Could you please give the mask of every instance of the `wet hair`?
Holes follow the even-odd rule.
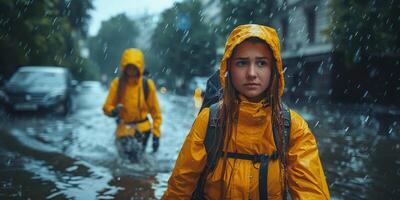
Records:
[[[236,132],[234,136],[232,132],[234,126],[238,120],[239,100],[239,93],[235,88],[232,82],[230,72],[230,68],[233,56],[235,55],[238,44],[233,51],[227,62],[228,68],[225,79],[225,84],[223,88],[223,96],[218,115],[218,124],[221,129],[220,132],[224,135],[220,141],[215,141],[214,145],[218,145],[218,150],[225,152],[225,154],[222,156],[223,162],[221,178],[225,176],[227,164],[227,157],[226,153],[230,142],[232,137],[236,137]],[[281,149],[280,154],[280,160],[283,173],[279,176],[284,179],[282,189],[286,188],[287,182],[287,169],[286,146],[283,131],[284,120],[282,114],[281,99],[279,92],[280,81],[275,59],[273,59],[273,66],[271,70],[271,76],[269,85],[265,92],[265,99],[267,103],[267,106],[271,106],[273,123],[277,125],[279,139],[278,140],[278,148]],[[255,37],[250,37],[242,42],[260,43],[265,45],[273,52],[268,44],[262,39]],[[220,199],[225,199],[225,189],[222,180],[221,183],[221,195]],[[228,182],[228,188],[232,179],[233,171],[232,169]],[[236,142],[233,150],[236,152]],[[235,161],[232,167],[234,167]]]

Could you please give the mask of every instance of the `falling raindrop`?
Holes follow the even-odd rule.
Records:
[[[323,75],[323,62],[321,62],[320,66],[318,68],[318,74]]]
[[[366,91],[363,96],[363,98],[366,98],[368,94],[368,91]]]
[[[365,118],[364,122],[367,122],[369,119],[369,115]]]
[[[333,67],[333,63],[332,62],[329,66],[329,71],[331,71]]]
[[[314,128],[318,126],[320,122],[321,121],[317,121],[315,125],[314,124]]]
[[[359,48],[358,48],[353,58],[353,60],[355,63],[359,63],[361,61],[361,57],[360,53],[361,49]]]

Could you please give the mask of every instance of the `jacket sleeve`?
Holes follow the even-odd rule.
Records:
[[[162,121],[162,117],[160,108],[157,96],[155,83],[150,79],[148,79],[149,91],[147,102],[147,104],[149,107],[149,111],[151,115],[153,122],[153,132],[154,136],[159,137],[160,137],[160,128]]]
[[[209,109],[205,107],[200,113],[196,119],[183,145],[176,162],[175,167],[168,182],[168,186],[162,198],[164,200],[184,200],[191,199],[192,194],[196,187],[199,177],[203,170],[206,163],[206,151],[203,143],[208,123]]]
[[[111,83],[108,95],[106,99],[106,101],[103,106],[103,111],[107,116],[111,116],[111,113],[114,108],[115,108],[116,104],[116,99],[118,83],[118,79],[116,77]]]
[[[291,109],[291,136],[288,155],[288,182],[290,193],[293,199],[308,199],[312,200],[331,199],[327,185],[326,180],[319,156],[317,144],[315,139],[306,122],[295,112]]]

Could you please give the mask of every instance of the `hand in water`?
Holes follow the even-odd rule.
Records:
[[[113,117],[115,117],[119,116],[121,109],[124,107],[123,104],[119,104],[111,111],[113,112],[111,112]]]
[[[152,142],[153,153],[157,152],[158,151],[159,143],[159,138],[154,136],[153,134],[153,144]]]

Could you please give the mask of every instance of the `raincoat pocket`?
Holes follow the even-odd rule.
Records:
[[[136,132],[136,127],[131,125],[123,124],[125,123],[120,123],[120,125],[119,123],[117,127],[116,134],[117,138],[120,138],[124,136],[134,136]]]
[[[148,132],[152,128],[151,124],[149,120],[139,123],[137,123],[136,126],[137,130],[138,130],[142,133]]]

